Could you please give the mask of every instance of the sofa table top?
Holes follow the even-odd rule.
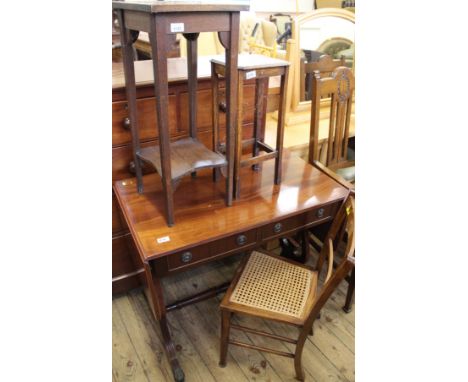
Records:
[[[175,211],[175,225],[168,228],[165,217],[163,194],[158,174],[150,174],[143,177],[144,192],[139,195],[136,189],[136,178],[114,182],[114,189],[125,219],[133,236],[143,261],[154,259],[201,244],[246,231],[269,223],[273,221],[295,215],[315,208],[342,200],[348,195],[348,190],[319,170],[285,149],[283,159],[283,177],[281,185],[273,185],[274,161],[266,161],[260,164],[260,171],[253,171],[249,166],[241,169],[242,185],[240,197],[231,207],[226,207],[224,199],[225,181],[212,182],[212,171],[199,171],[196,178],[186,177],[182,180],[174,196],[177,207]]]

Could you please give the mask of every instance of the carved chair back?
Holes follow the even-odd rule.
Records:
[[[348,163],[347,155],[349,132],[351,116],[353,96],[355,87],[355,80],[351,69],[344,67],[338,67],[331,72],[331,77],[321,78],[321,73],[315,72],[313,78],[313,87],[311,107],[311,122],[309,148],[309,162],[312,164],[322,158],[322,161],[325,166],[339,168],[341,164]],[[331,95],[330,104],[328,139],[327,145],[322,148],[319,144],[319,131],[320,113],[323,108],[322,95]],[[326,155],[321,156],[321,148],[326,150]]]
[[[334,69],[341,66],[345,66],[346,63],[344,55],[339,59],[332,59],[332,57],[328,55],[321,55],[318,61],[310,62],[306,62],[301,59],[300,79],[301,93],[301,101],[310,100],[312,95],[313,83],[313,77],[315,71],[319,71],[322,78],[331,76]]]

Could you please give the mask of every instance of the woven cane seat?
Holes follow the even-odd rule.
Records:
[[[231,293],[227,293],[221,304],[222,307],[234,311],[249,313],[254,313],[269,318],[276,318],[282,321],[293,322],[300,325],[307,317],[313,299],[315,295],[317,284],[317,277],[315,272],[304,266],[284,260],[278,256],[270,255],[255,251],[250,256],[242,270],[240,277],[236,277],[230,287]]]

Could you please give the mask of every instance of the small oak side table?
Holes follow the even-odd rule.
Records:
[[[182,177],[188,174],[195,175],[197,170],[205,168],[214,168],[227,167],[226,190],[225,198],[228,206],[232,205],[233,173],[234,129],[237,123],[237,69],[239,34],[239,12],[249,10],[249,0],[195,1],[126,0],[113,2],[113,9],[117,12],[120,25],[127,99],[131,124],[132,144],[138,192],[143,193],[141,161],[147,162],[154,167],[161,177],[167,225],[174,226],[174,192]],[[225,47],[226,75],[227,124],[227,142],[226,157],[210,150],[197,140],[197,108],[197,40],[199,32],[217,31],[221,44]],[[132,31],[148,31],[152,52],[159,146],[141,148],[138,131],[135,78],[131,35]],[[187,40],[188,83],[190,137],[171,143],[169,137],[167,56],[176,33],[182,33]]]
[[[281,167],[286,103],[286,95],[289,67],[290,62],[256,54],[240,54],[238,60],[238,109],[234,156],[234,198],[240,198],[240,171],[242,167],[251,165],[254,170],[258,170],[258,164],[266,160],[275,159],[274,184],[279,185],[281,181]],[[281,76],[279,109],[278,114],[276,148],[272,148],[264,142],[264,138],[261,134],[264,111],[266,107],[264,93],[268,91],[268,84],[269,78],[275,76]],[[211,60],[212,89],[213,97],[213,147],[216,152],[221,153],[222,149],[219,139],[219,121],[218,114],[219,76],[227,77],[228,73],[225,58],[220,56]],[[243,82],[251,79],[256,79],[254,131],[254,137],[247,140],[242,140],[243,96]],[[242,159],[243,147],[253,146],[252,157]],[[228,150],[225,155],[228,156]]]

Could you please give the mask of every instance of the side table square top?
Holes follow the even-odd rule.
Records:
[[[289,66],[289,62],[284,60],[279,59],[257,54],[242,53],[238,55],[238,70],[252,70],[260,68],[281,67]],[[212,57],[211,62],[220,65],[225,65],[225,59],[224,55],[219,55]]]
[[[178,0],[113,0],[113,9],[120,9],[152,13],[183,12],[225,11],[248,11],[250,6],[250,0],[224,0],[220,1],[212,0],[200,0],[196,1]]]

